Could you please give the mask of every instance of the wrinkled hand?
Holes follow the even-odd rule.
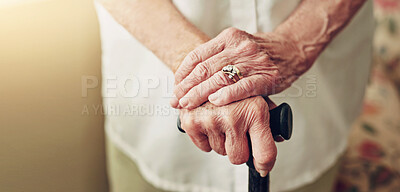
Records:
[[[181,126],[186,132],[195,145],[202,150],[208,152],[212,150],[222,155],[227,155],[233,164],[241,164],[247,162],[249,155],[249,150],[247,134],[249,132],[252,147],[253,159],[255,167],[261,176],[265,176],[272,168],[275,162],[277,151],[269,125],[269,106],[276,107],[269,99],[268,103],[260,96],[249,98],[245,100],[229,104],[221,107],[217,107],[208,102],[194,110],[180,109]]]
[[[303,73],[311,66],[306,60],[302,48],[299,48],[295,42],[288,38],[274,32],[252,35],[235,28],[228,28],[222,32],[215,38],[200,46],[188,54],[180,66],[175,74],[175,88],[174,93],[176,97],[171,100],[172,107],[193,109],[208,100],[215,105],[220,106],[249,97],[259,95],[269,95],[280,92],[287,88]],[[225,65],[234,65],[241,71],[243,78],[235,83],[224,74],[221,70]]]

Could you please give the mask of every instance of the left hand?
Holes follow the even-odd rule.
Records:
[[[191,109],[195,108],[208,100],[215,105],[222,106],[232,102],[247,98],[252,96],[261,95],[265,96],[278,93],[291,86],[294,81],[312,65],[308,63],[302,48],[299,47],[294,40],[274,32],[256,34],[252,35],[235,28],[228,28],[219,34],[217,37],[198,47],[187,55],[175,74],[175,82],[176,86],[174,92],[176,97],[171,100],[172,107],[179,108],[181,107]],[[233,65],[239,69],[243,77],[235,83],[224,74],[221,70],[225,65]]]

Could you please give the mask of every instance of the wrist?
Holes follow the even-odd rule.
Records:
[[[295,30],[289,26],[282,24],[281,26],[277,27],[275,31],[273,32],[279,36],[290,45],[291,45],[298,60],[297,66],[292,66],[294,71],[293,74],[297,76],[301,75],[311,67],[322,51],[325,45],[317,43],[316,36],[309,34],[303,37],[302,34],[304,33],[299,30]],[[303,32],[306,33],[308,32]]]
[[[312,54],[309,54],[306,49],[307,47],[302,40],[297,39],[292,33],[294,33],[290,30],[283,30],[279,31],[277,30],[271,33],[273,38],[277,40],[277,47],[282,47],[280,48],[280,53],[275,56],[272,53],[271,58],[274,60],[282,60],[283,57],[286,62],[277,62],[280,73],[285,82],[290,84],[296,80],[311,67],[314,61]]]

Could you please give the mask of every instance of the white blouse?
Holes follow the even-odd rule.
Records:
[[[213,152],[205,153],[196,148],[187,135],[177,132],[176,123],[178,112],[169,106],[169,100],[172,95],[174,78],[172,72],[145,47],[141,44],[113,19],[103,7],[96,3],[100,23],[103,57],[103,105],[106,118],[106,130],[108,138],[118,147],[136,162],[144,178],[153,185],[164,190],[175,191],[211,192],[216,191],[247,191],[248,174],[246,165],[235,166],[230,163],[228,159]],[[333,165],[346,148],[347,138],[352,121],[356,118],[360,109],[369,73],[371,61],[371,49],[373,29],[372,1],[369,0],[357,14],[350,24],[329,45],[311,69],[295,82],[292,87],[272,98],[276,103],[287,102],[292,106],[294,117],[294,131],[291,140],[278,144],[278,155],[276,163],[271,173],[271,191],[282,191],[296,188],[312,182]],[[301,0],[175,0],[174,3],[186,18],[211,37],[215,36],[227,27],[233,26],[251,33],[259,31],[271,31],[288,17]]]

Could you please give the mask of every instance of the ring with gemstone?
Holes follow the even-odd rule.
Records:
[[[236,82],[242,78],[242,75],[238,68],[233,65],[228,65],[222,68],[222,72],[228,75],[228,78],[234,80],[232,81]]]

